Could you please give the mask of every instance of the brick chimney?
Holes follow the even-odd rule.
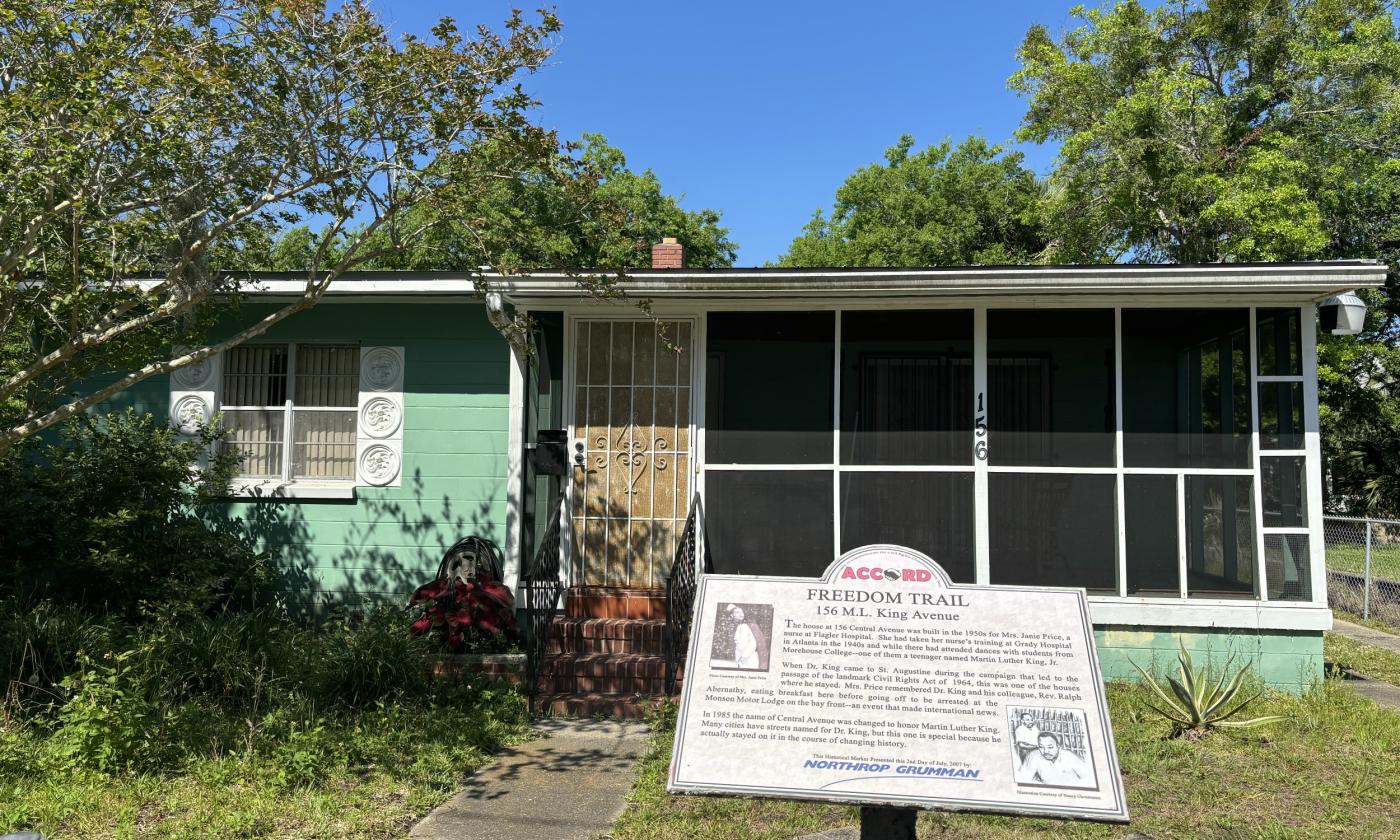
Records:
[[[678,269],[683,268],[684,258],[684,248],[675,237],[663,237],[662,242],[652,246],[652,269]]]

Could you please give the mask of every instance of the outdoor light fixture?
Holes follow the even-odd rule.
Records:
[[[1353,292],[1346,292],[1325,299],[1319,306],[1320,327],[1326,333],[1343,336],[1356,335],[1362,331],[1367,307],[1363,300]]]
[[[505,311],[502,293],[493,291],[485,295],[486,312],[490,323],[501,331],[510,324],[511,318]]]

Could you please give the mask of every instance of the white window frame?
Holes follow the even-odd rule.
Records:
[[[341,341],[322,340],[310,341],[287,340],[250,342],[239,346],[248,347],[287,347],[287,370],[284,402],[281,407],[262,405],[257,406],[221,404],[220,411],[267,411],[280,410],[283,414],[283,439],[280,477],[235,475],[231,483],[235,495],[272,495],[291,498],[326,498],[330,499],[353,498],[356,481],[354,455],[352,459],[350,475],[344,478],[298,478],[292,476],[293,450],[295,444],[293,436],[295,413],[299,411],[342,411],[351,413],[356,419],[356,435],[359,431],[358,405],[303,407],[295,406],[297,355],[299,346],[334,346],[355,348],[357,356],[357,376],[360,345]],[[220,370],[219,388],[222,393],[224,372]],[[350,446],[355,447],[353,435]]]

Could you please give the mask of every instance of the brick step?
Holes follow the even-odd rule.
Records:
[[[543,694],[539,700],[539,708],[542,714],[549,716],[578,717],[605,717],[618,720],[643,720],[655,703],[663,699],[659,696],[633,695],[614,695],[585,692]]]
[[[542,664],[542,672],[548,674],[562,674],[604,676],[664,676],[664,656],[649,654],[577,653],[572,654],[559,654],[547,656]]]
[[[662,656],[639,654],[561,654],[548,657],[543,664],[539,686],[542,691],[552,693],[660,694],[664,692],[665,661]]]
[[[659,655],[662,651],[662,644],[665,622],[660,620],[630,619],[603,619],[557,618],[551,626],[546,651],[551,654],[648,654]]]
[[[665,618],[665,591],[661,589],[627,589],[596,587],[576,587],[568,590],[563,601],[566,617],[583,619],[594,618],[655,620]]]

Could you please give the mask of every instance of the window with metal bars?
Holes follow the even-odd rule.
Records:
[[[221,401],[225,427],[229,430],[228,445],[236,447],[244,457],[238,474],[243,478],[324,481],[354,481],[354,470],[360,353],[357,346],[302,343],[242,345],[225,353]]]

